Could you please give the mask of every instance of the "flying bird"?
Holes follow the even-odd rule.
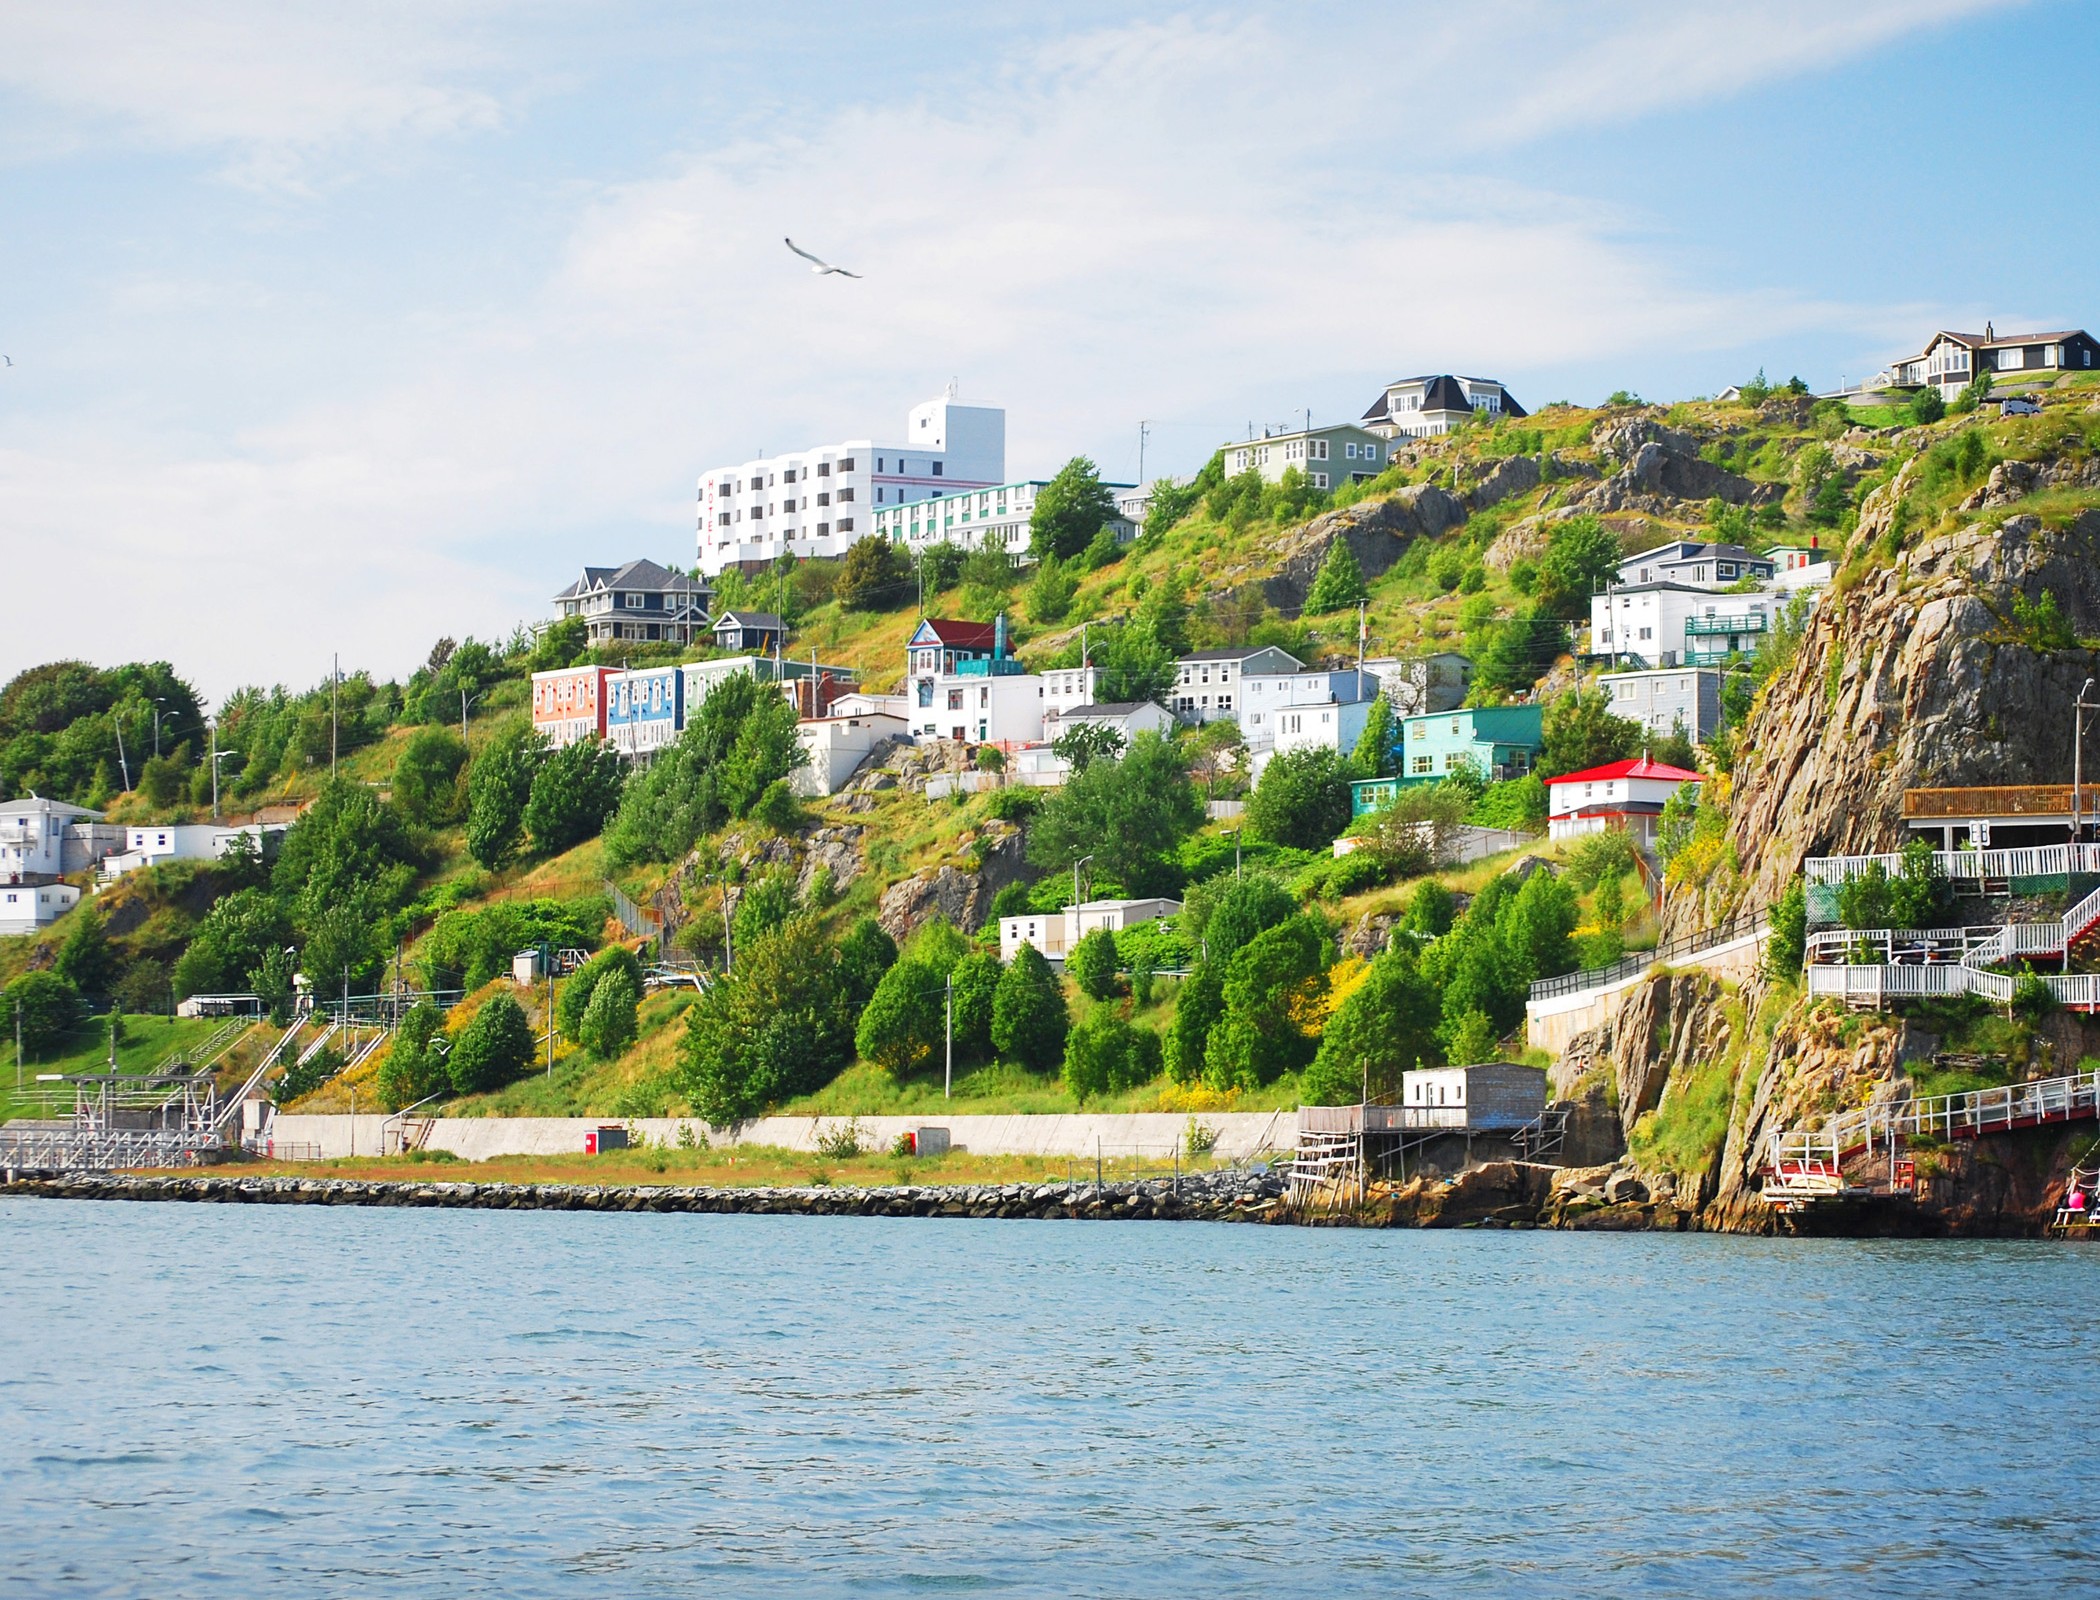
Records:
[[[784,242],[793,253],[813,263],[812,272],[818,275],[840,275],[860,280],[861,275],[827,262],[794,244],[792,238],[785,238]]]

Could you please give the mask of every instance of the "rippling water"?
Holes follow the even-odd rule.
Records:
[[[0,1595],[828,1595],[985,1591],[1022,1595],[1659,1595],[2066,1593],[2100,1575],[2091,1459],[2100,1408],[2100,1351],[2090,1330],[2100,1256],[2073,1247],[1490,1233],[1365,1233],[1193,1225],[909,1221],[1,1202]]]

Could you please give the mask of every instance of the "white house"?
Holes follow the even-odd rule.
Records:
[[[894,716],[901,721],[909,721],[909,697],[904,694],[887,694],[856,690],[834,697],[830,713],[835,716],[855,717],[881,714]]]
[[[841,555],[857,538],[874,531],[874,515],[884,508],[1002,484],[1005,479],[1005,414],[1003,408],[959,404],[952,393],[912,408],[903,442],[886,444],[863,438],[711,469],[701,475],[698,490],[698,566],[710,577],[733,565],[767,564],[785,552],[805,557]]]
[[[1033,945],[1045,958],[1062,962],[1071,947],[1086,934],[1104,928],[1114,932],[1179,913],[1182,903],[1162,898],[1089,901],[1064,907],[1058,914],[1032,913],[1000,919],[1001,960],[1010,962],[1023,944]]]
[[[1362,427],[1383,439],[1431,437],[1447,433],[1479,416],[1491,420],[1505,416],[1520,419],[1528,415],[1498,380],[1441,374],[1405,378],[1389,383],[1361,417]]]
[[[1653,845],[1663,805],[1685,784],[1700,784],[1702,775],[1643,756],[1548,779],[1549,836],[1557,840],[1610,829],[1628,832],[1645,845]]]
[[[69,832],[76,823],[98,824],[103,813],[67,803],[34,796],[0,805],[0,884],[31,884],[50,880],[90,864],[100,854],[92,848],[99,833],[91,829],[74,838],[69,848]],[[110,829],[110,844],[118,848],[122,830]]]
[[[1089,723],[1110,728],[1120,735],[1125,749],[1140,732],[1168,733],[1176,726],[1173,716],[1153,701],[1081,705],[1044,713],[1042,737],[1051,742],[1080,723]]]
[[[100,864],[100,875],[107,882],[133,871],[179,859],[215,860],[222,856],[236,838],[252,839],[258,854],[271,854],[285,831],[285,825],[257,823],[237,826],[208,823],[138,825],[126,828],[123,852],[106,857]]]
[[[1024,672],[996,674],[942,673],[915,679],[910,731],[916,742],[951,740],[1006,747],[1043,740],[1044,681],[1041,676]]]
[[[1768,631],[1784,603],[1782,597],[1768,591],[1732,595],[1669,581],[1618,586],[1592,597],[1590,654],[1641,667],[1719,664],[1735,653],[1753,651]]]
[[[1366,428],[1352,424],[1336,424],[1311,429],[1265,434],[1261,439],[1223,445],[1224,471],[1231,477],[1253,469],[1267,482],[1278,482],[1292,467],[1300,470],[1313,488],[1326,489],[1375,477],[1385,468],[1384,441]]]
[[[880,712],[836,714],[825,717],[804,719],[797,724],[797,737],[809,757],[807,764],[791,775],[791,787],[804,796],[824,796],[836,792],[879,746],[890,739],[907,737],[910,726],[903,715]]]
[[[1661,738],[1680,730],[1695,745],[1704,745],[1720,727],[1722,676],[1720,669],[1676,667],[1604,674],[1597,682],[1611,697],[1612,714],[1637,724]]]
[[[914,553],[944,542],[969,551],[988,546],[1006,551],[1017,561],[1028,552],[1032,537],[1032,520],[1036,499],[1049,480],[1027,480],[989,486],[937,492],[933,497],[877,507],[872,524],[876,533]],[[1135,538],[1139,524],[1119,513],[1109,525],[1120,543]],[[1115,495],[1132,491],[1132,485],[1104,484]]]
[[[1512,1133],[1538,1118],[1546,1106],[1547,1072],[1542,1068],[1510,1063],[1485,1063],[1468,1066],[1418,1069],[1402,1073],[1403,1126],[1416,1129],[1449,1128],[1455,1131]]]
[[[1256,776],[1274,751],[1318,745],[1345,751],[1353,750],[1379,689],[1379,680],[1367,669],[1348,668],[1249,673],[1241,679],[1243,693],[1238,718]]]
[[[1626,585],[1666,582],[1691,587],[1712,589],[1729,587],[1748,577],[1767,582],[1774,577],[1776,563],[1772,557],[1757,555],[1743,547],[1727,543],[1681,540],[1625,558],[1618,566],[1618,583]]]
[[[1365,659],[1364,669],[1374,675],[1396,718],[1454,710],[1463,704],[1473,676],[1473,662],[1458,652],[1433,652],[1422,656],[1406,658],[1386,657]]]
[[[1169,707],[1181,721],[1200,724],[1215,720],[1240,720],[1245,700],[1245,682],[1250,678],[1271,679],[1304,672],[1304,664],[1277,647],[1230,647],[1198,651],[1178,659],[1176,684],[1170,695]]]
[[[32,933],[54,921],[77,903],[80,897],[79,889],[64,883],[23,883],[0,887],[0,937]]]

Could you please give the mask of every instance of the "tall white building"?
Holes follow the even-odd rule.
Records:
[[[712,469],[700,476],[698,491],[698,566],[710,577],[735,564],[771,562],[785,552],[805,557],[841,555],[858,538],[875,531],[875,513],[882,508],[1000,484],[1005,480],[1005,417],[1003,408],[960,404],[952,393],[912,408],[902,443],[879,444],[865,438]]]

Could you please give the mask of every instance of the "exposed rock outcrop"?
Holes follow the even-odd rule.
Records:
[[[977,932],[989,916],[991,904],[1000,889],[1027,876],[1023,830],[1010,823],[994,820],[985,822],[976,836],[964,835],[956,846],[975,864],[946,863],[913,874],[891,885],[884,893],[878,907],[877,920],[899,943],[937,914],[965,933]]]
[[[1389,498],[1361,503],[1319,515],[1285,537],[1282,547],[1274,553],[1274,573],[1261,581],[1265,599],[1279,607],[1301,606],[1335,539],[1346,540],[1367,580],[1386,572],[1418,537],[1433,537],[1465,522],[1470,513],[1466,502],[1434,484],[1403,488]]]

